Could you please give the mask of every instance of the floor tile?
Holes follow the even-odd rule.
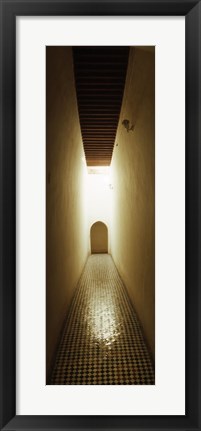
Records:
[[[60,345],[58,350],[50,384],[57,385],[153,385],[155,380],[154,367],[148,349],[144,340],[140,325],[123,283],[114,264],[112,257],[108,254],[94,254],[89,256],[75,293],[66,322]]]

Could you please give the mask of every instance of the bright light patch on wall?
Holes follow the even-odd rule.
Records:
[[[88,167],[88,174],[91,175],[98,175],[98,177],[94,177],[95,179],[97,178],[96,182],[100,184],[106,185],[110,186],[111,184],[110,171],[110,167],[108,166],[95,166],[93,167]],[[88,177],[91,178],[93,177]]]
[[[91,174],[96,174],[109,175],[110,169],[110,167],[108,166],[91,166],[89,167],[88,168],[88,173]]]
[[[106,224],[108,228],[108,245],[110,250],[110,236],[111,214],[111,209],[112,191],[110,186],[111,182],[110,173],[110,166],[96,166],[94,167],[88,167],[87,183],[87,187],[86,191],[88,203],[88,213],[89,231],[94,222],[100,221]]]

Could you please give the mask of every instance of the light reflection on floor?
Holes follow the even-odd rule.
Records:
[[[84,384],[103,385],[130,384],[154,384],[154,370],[151,359],[143,338],[138,320],[132,307],[124,286],[110,255],[104,254],[97,254],[89,257],[75,294],[67,320],[61,343],[58,352],[50,384],[64,385],[73,384],[79,385]]]

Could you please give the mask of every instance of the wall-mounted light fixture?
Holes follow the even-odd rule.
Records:
[[[124,119],[122,122],[122,125],[126,128],[127,132],[135,130],[134,129],[134,125],[131,125],[130,127],[130,121],[128,119]]]

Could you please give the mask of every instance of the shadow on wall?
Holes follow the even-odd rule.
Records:
[[[108,230],[107,225],[100,221],[96,221],[91,227],[90,232],[91,250],[91,254],[98,253],[108,253]]]

